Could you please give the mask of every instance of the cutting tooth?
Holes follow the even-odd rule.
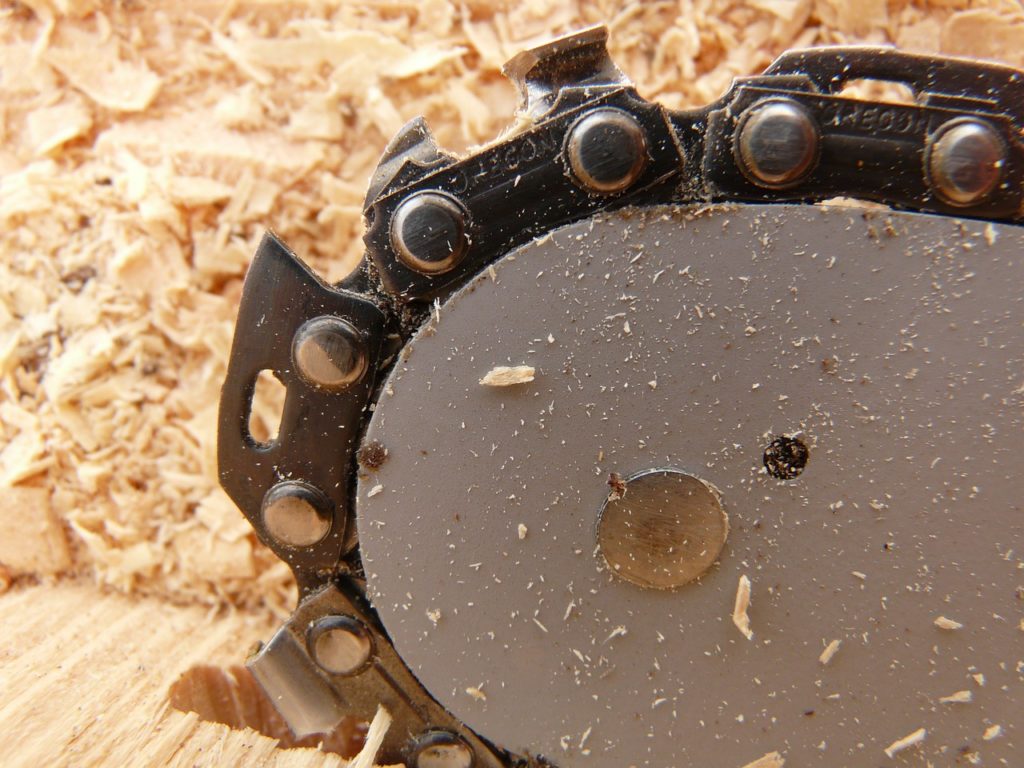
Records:
[[[422,116],[417,116],[406,123],[391,140],[386,147],[371,178],[364,207],[368,208],[383,190],[402,173],[408,165],[416,166],[416,170],[430,168],[454,162],[454,156],[441,150]]]
[[[502,71],[518,88],[522,97],[520,112],[535,117],[547,111],[554,103],[561,89],[568,86],[581,87],[592,85],[617,86],[630,85],[629,81],[610,58],[607,49],[608,29],[603,26],[595,26],[521,52],[504,64]]]

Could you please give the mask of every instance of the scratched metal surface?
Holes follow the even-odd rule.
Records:
[[[921,726],[928,732],[922,745],[897,754],[893,764],[917,764],[923,754],[943,764],[976,751],[987,765],[1009,765],[1020,754],[1024,711],[1021,581],[1024,540],[1019,473],[1024,440],[1023,236],[1021,228],[922,215],[821,207],[735,206],[699,213],[666,209],[618,213],[564,228],[515,252],[452,298],[416,339],[382,394],[366,438],[385,444],[390,458],[378,471],[361,477],[358,490],[359,535],[373,603],[403,659],[442,703],[481,734],[510,749],[546,753],[560,766],[740,766],[775,749],[796,766],[887,765],[884,748]],[[624,476],[652,466],[684,468],[720,488],[732,529],[720,560],[701,580],[670,592],[640,589],[604,571],[594,535],[610,471]],[[762,451],[773,435],[800,433],[811,448],[807,470],[793,482],[773,481],[762,470]],[[493,365],[534,365],[536,381],[503,390],[477,383]],[[750,642],[730,621],[740,575],[753,581]],[[818,660],[827,642],[843,641],[827,667]],[[941,614],[964,625],[944,631],[932,623]],[[939,702],[958,691],[970,691],[970,703]],[[987,741],[982,734],[996,724],[1002,735]]]

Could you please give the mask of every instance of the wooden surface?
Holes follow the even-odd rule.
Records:
[[[58,768],[62,766],[276,766],[294,768],[346,766],[345,760],[310,749],[278,750],[275,741],[250,730],[232,730],[171,709],[167,704],[167,688],[186,670],[196,664],[237,662],[256,638],[268,636],[268,628],[239,613],[215,615],[200,607],[180,607],[153,600],[140,600],[102,593],[90,586],[66,583],[49,587],[37,586],[15,589],[0,597],[0,731],[7,735],[0,745],[0,764],[7,768]]]

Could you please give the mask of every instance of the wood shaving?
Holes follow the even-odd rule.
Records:
[[[10,573],[57,574],[71,567],[71,556],[64,527],[52,509],[50,492],[46,489],[34,486],[16,486],[6,488],[0,487],[0,560]]]
[[[973,699],[973,695],[971,691],[967,690],[962,690],[948,696],[942,697],[939,699],[940,703],[970,703]]]
[[[517,366],[497,366],[488,371],[479,381],[480,385],[494,387],[505,387],[528,383],[534,381],[535,371],[533,367],[525,365]]]
[[[747,640],[752,640],[753,633],[750,627],[750,619],[748,615],[748,610],[751,599],[751,581],[745,574],[740,576],[735,599],[734,609],[732,615],[732,620],[734,624]]]
[[[841,640],[837,639],[833,639],[823,650],[819,657],[819,662],[824,666],[828,665],[837,652],[841,644]]]
[[[961,623],[943,616],[939,616],[933,622],[935,626],[941,629],[952,631],[961,629],[964,626]]]
[[[983,735],[983,740],[990,741],[1000,737],[1002,734],[1002,727],[998,724],[994,724],[986,729]]]
[[[785,760],[778,751],[773,751],[741,767],[744,768],[784,768]]]
[[[920,728],[906,736],[893,742],[884,751],[887,757],[892,758],[897,754],[905,750],[921,744],[926,738],[927,732],[925,728]]]
[[[150,106],[162,84],[162,79],[136,56],[125,55],[126,47],[117,36],[100,34],[94,35],[80,28],[68,25],[59,25],[43,53],[43,59],[66,78],[69,83],[102,107],[119,112],[139,112]]]
[[[350,762],[348,768],[372,768],[376,763],[376,756],[392,723],[393,719],[391,715],[383,705],[379,705],[371,722],[365,738],[365,744],[358,754]]]
[[[988,8],[975,8],[951,15],[942,26],[940,42],[942,49],[952,55],[975,56],[1006,61],[1019,66],[1024,65],[1024,16],[1018,7],[1016,14]]]

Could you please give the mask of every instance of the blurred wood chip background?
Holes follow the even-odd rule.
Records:
[[[216,411],[243,274],[263,230],[273,228],[327,280],[339,280],[362,256],[361,205],[366,182],[387,140],[411,117],[425,114],[441,146],[461,152],[495,137],[512,119],[517,96],[498,68],[518,50],[579,27],[608,24],[612,56],[645,96],[671,107],[701,106],[721,96],[735,76],[758,72],[786,48],[829,43],[893,43],[907,50],[979,57],[1024,66],[1024,8],[1019,0],[680,0],[661,2],[533,0],[365,0],[361,2],[0,0],[0,593],[0,725],[21,736],[0,747],[3,765],[222,765],[243,761],[253,765],[334,765],[341,760],[310,751],[275,751],[271,740],[167,711],[167,686],[192,663],[240,663],[249,646],[290,610],[295,591],[288,570],[255,540],[247,523],[218,487],[215,464]]]

